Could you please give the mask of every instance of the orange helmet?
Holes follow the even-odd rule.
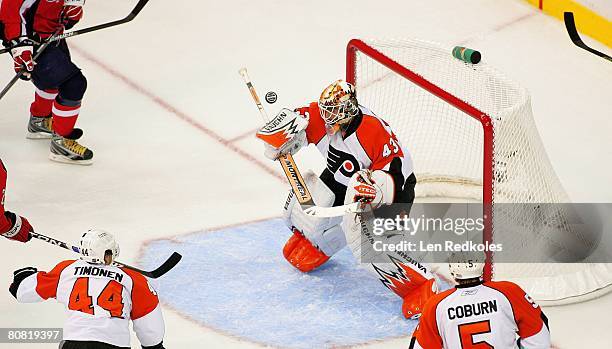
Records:
[[[328,129],[332,134],[338,131],[341,125],[347,124],[355,116],[359,115],[359,108],[356,96],[355,86],[343,80],[337,80],[323,90],[318,103],[321,115]]]

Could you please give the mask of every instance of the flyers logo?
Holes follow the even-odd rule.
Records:
[[[346,177],[349,178],[361,168],[356,158],[352,155],[339,150],[330,145],[329,147],[327,159],[327,169],[333,173],[339,172]]]

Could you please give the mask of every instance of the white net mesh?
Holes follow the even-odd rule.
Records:
[[[570,202],[549,161],[534,123],[528,92],[483,62],[474,65],[463,62],[451,56],[451,49],[433,43],[414,40],[370,40],[363,43],[379,52],[371,53],[362,46],[349,44],[353,48],[347,60],[349,80],[355,83],[359,101],[389,123],[413,157],[415,170],[418,179],[417,196],[430,196],[460,198],[482,201],[488,191],[493,203],[559,203]],[[541,302],[566,303],[594,297],[604,291],[612,282],[612,267],[608,264],[504,264],[495,265],[494,274],[496,279],[509,279],[519,283],[530,294]],[[495,212],[493,226],[516,226],[515,243],[541,244],[543,249],[550,249],[551,234],[545,235],[550,223],[550,215],[542,219],[542,212],[528,211],[517,205],[505,211]],[[476,115],[468,115],[450,102],[434,96],[429,82],[490,116],[493,127],[493,157],[490,162],[485,161],[484,151],[485,147],[483,125]],[[577,242],[580,253],[594,248],[598,240],[578,235],[556,239],[555,245],[573,253]],[[555,212],[555,235],[560,230],[568,234],[573,233],[563,212]],[[386,58],[423,77],[413,81],[397,73]],[[520,225],[523,220],[532,223],[538,218],[542,227],[541,236]],[[483,187],[483,174],[494,168],[492,183]]]

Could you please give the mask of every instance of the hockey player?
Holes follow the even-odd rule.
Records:
[[[516,349],[550,349],[551,345],[548,321],[541,308],[516,284],[509,282],[482,282],[484,263],[477,262],[478,258],[463,255],[449,265],[451,274],[458,284],[456,287],[436,295],[427,302],[418,327],[411,341],[410,349],[452,349],[459,348],[470,349],[483,348]]]
[[[79,68],[73,63],[65,39],[50,44],[34,62],[32,57],[41,43],[57,32],[72,28],[82,17],[84,0],[2,0],[0,4],[0,30],[4,45],[10,48],[16,73],[24,69],[23,79],[33,81],[35,88],[34,102],[31,104],[27,138],[34,139],[51,139],[49,156],[51,160],[67,163],[87,165],[92,163],[93,152],[76,141],[84,134],[81,129],[74,127],[78,117],[87,82]]]
[[[294,110],[284,109],[257,133],[257,137],[264,141],[266,157],[276,160],[280,155],[293,154],[308,144],[314,144],[327,160],[327,166],[318,178],[312,172],[303,176],[316,204],[320,206],[336,206],[357,201],[369,203],[375,208],[395,203],[413,203],[416,180],[410,155],[401,145],[389,125],[365,107],[358,104],[355,87],[339,79],[324,89],[318,101]],[[342,218],[319,218],[306,215],[291,191],[284,207],[284,215],[287,225],[294,232],[284,246],[283,253],[287,261],[302,272],[309,272],[324,264],[330,257],[349,243],[356,257],[361,234],[347,234],[342,227]],[[389,256],[387,263],[372,263],[368,267],[379,276],[383,284],[404,299],[403,313],[407,317],[418,316],[422,305],[435,291],[435,282],[428,268],[420,267],[400,256]]]
[[[25,303],[39,302],[53,297],[66,307],[67,319],[64,326],[62,349],[107,349],[130,348],[129,322],[132,321],[133,328],[143,348],[148,349],[163,349],[164,322],[157,294],[144,276],[132,270],[111,265],[119,254],[119,246],[111,234],[98,230],[91,230],[83,234],[80,243],[81,255],[80,260],[69,260],[61,262],[49,272],[39,272],[36,268],[28,267],[14,271],[14,279],[8,291],[20,302]]]
[[[30,232],[34,231],[27,219],[8,211],[4,211],[4,206],[6,190],[7,172],[2,160],[0,158],[0,235],[12,240],[23,242],[28,242],[31,238]]]

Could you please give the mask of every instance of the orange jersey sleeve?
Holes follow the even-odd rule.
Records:
[[[57,265],[49,272],[38,272],[36,279],[36,293],[43,299],[56,298],[57,294],[57,290],[60,279],[61,274],[64,269],[76,261],[74,260],[61,261],[58,265]]]
[[[326,131],[325,124],[323,120],[320,115],[319,107],[317,102],[312,102],[308,106],[295,109],[301,115],[307,116],[309,120],[309,123],[306,129],[306,134],[308,143],[318,144],[326,135]]]
[[[451,289],[433,296],[427,303],[426,303],[421,316],[419,320],[419,324],[413,335],[409,349],[443,349],[443,344],[437,322],[436,310],[441,301],[457,290],[455,289]]]
[[[547,326],[547,320],[541,309],[526,292],[517,285],[511,282],[503,282],[487,282],[484,285],[497,290],[503,294],[509,301],[513,310],[515,319],[518,329],[518,334],[520,338],[526,338],[531,337],[537,334],[542,330],[543,326]]]
[[[132,298],[132,308],[130,317],[133,321],[147,315],[158,307],[159,301],[157,294],[150,286],[146,278],[142,274],[126,268],[121,268],[124,272],[130,276],[133,281],[131,296]]]
[[[405,156],[396,137],[387,125],[383,121],[369,115],[364,115],[359,127],[356,132],[358,140],[372,162],[370,170],[381,170],[391,162],[394,158]]]

